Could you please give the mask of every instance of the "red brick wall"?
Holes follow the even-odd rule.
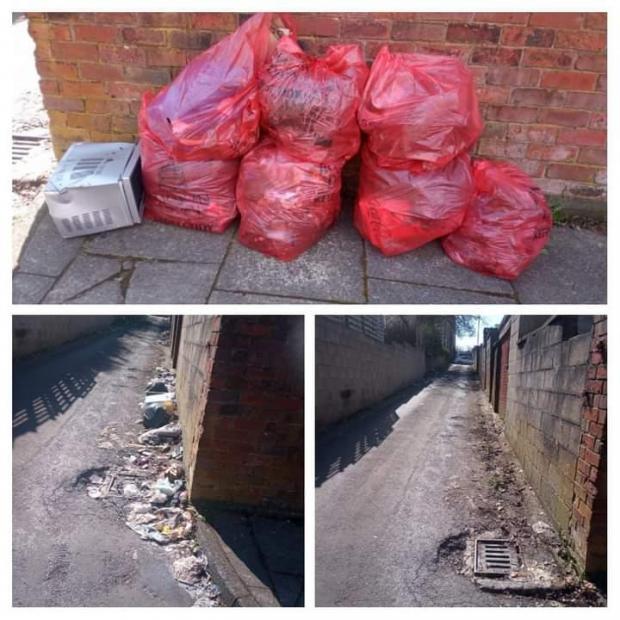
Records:
[[[480,155],[511,160],[525,169],[550,194],[581,198],[603,199],[606,194],[606,17],[605,13],[337,13],[296,15],[300,39],[307,51],[319,53],[334,42],[361,42],[369,61],[383,44],[389,42],[393,50],[461,55],[475,73],[487,128],[476,149]],[[141,92],[168,83],[186,62],[236,27],[242,16],[237,14],[153,13],[30,13],[30,31],[37,43],[36,56],[45,102],[50,114],[52,137],[58,154],[74,140],[133,140],[136,136],[136,118]]]
[[[570,529],[573,545],[581,565],[590,576],[599,577],[607,572],[607,468],[606,464],[607,378],[607,321],[605,316],[596,316],[594,324],[587,383],[584,392],[584,404],[582,414],[582,430],[579,455],[575,477],[574,496]]]
[[[223,317],[189,316],[183,319],[177,377],[179,409],[184,432],[185,462],[189,476],[191,497],[195,501],[206,501],[253,506],[269,511],[303,514],[304,401],[303,396],[303,317]]]

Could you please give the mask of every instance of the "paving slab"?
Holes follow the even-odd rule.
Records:
[[[507,295],[513,298],[514,293],[510,283],[500,279],[483,275],[465,268],[452,262],[443,251],[439,242],[433,242],[410,252],[392,257],[386,257],[366,242],[368,276],[420,285],[439,286],[449,287],[460,290],[454,292],[452,300],[445,303],[467,303],[464,299],[464,291],[475,291]],[[514,299],[506,299],[506,303],[513,303]]]
[[[120,275],[121,267],[121,262],[116,259],[79,255],[64,273],[44,299],[44,303],[64,303],[76,296],[115,276]]]
[[[95,254],[186,262],[219,263],[223,258],[230,242],[234,227],[229,228],[225,233],[217,234],[168,225],[146,220],[141,225],[115,230],[100,234],[87,240],[85,244],[85,251]]]
[[[36,221],[22,252],[19,261],[19,271],[37,275],[54,276],[60,276],[68,265],[77,255],[83,243],[83,238],[77,238],[65,239],[61,237],[45,207],[45,212],[41,214]]]
[[[458,290],[447,288],[417,285],[404,282],[398,282],[373,278],[368,278],[368,289],[369,303],[406,304],[452,304],[456,303],[465,304],[506,304],[515,303],[512,298],[479,292]]]
[[[272,295],[263,295],[251,293],[240,293],[215,289],[211,294],[208,301],[211,304],[315,304],[322,303],[317,301],[294,297],[287,297]]]
[[[147,304],[205,303],[210,293],[219,266],[211,264],[156,262],[138,262],[134,268],[125,297],[126,303]]]
[[[224,263],[216,286],[229,291],[299,297],[318,301],[360,303],[365,303],[364,286],[363,253],[362,240],[353,228],[349,217],[345,216],[331,229],[321,241],[294,261],[286,262],[265,256],[242,245],[235,240]]]
[[[554,227],[545,252],[538,257],[534,264],[517,279],[514,284],[520,303],[531,304],[603,304],[607,303],[607,239],[605,235],[585,230],[577,230],[566,227]]]
[[[49,290],[55,282],[55,278],[47,276],[42,276],[20,273],[19,272],[13,275],[12,290],[12,298],[14,304],[37,304],[41,302]]]
[[[73,304],[122,304],[124,301],[120,282],[117,278],[113,280],[107,281],[72,299],[66,303]]]

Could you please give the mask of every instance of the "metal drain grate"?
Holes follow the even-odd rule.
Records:
[[[509,574],[520,567],[517,552],[514,545],[508,539],[476,539],[475,544],[475,574],[488,576]]]
[[[25,159],[32,149],[39,145],[45,138],[37,136],[13,135],[12,138],[12,162],[14,163]]]

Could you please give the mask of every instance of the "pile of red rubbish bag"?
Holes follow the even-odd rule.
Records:
[[[387,256],[410,251],[438,238],[450,259],[473,270],[513,280],[534,260],[548,240],[552,218],[542,193],[524,173],[509,163],[470,159],[469,153],[483,130],[472,74],[458,58],[433,55],[393,53],[384,45],[369,70],[359,45],[331,45],[321,57],[308,56],[296,42],[294,23],[286,16],[258,13],[243,23],[236,31],[192,60],[171,84],[155,94],[144,95],[139,120],[146,217],[157,221],[221,233],[240,215],[239,242],[277,259],[292,260],[313,246],[336,220],[340,210],[341,175],[344,164],[360,150],[362,132],[360,183],[353,221],[360,234]]]

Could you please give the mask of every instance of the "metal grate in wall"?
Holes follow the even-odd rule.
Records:
[[[26,158],[34,148],[40,144],[45,138],[37,136],[13,135],[12,138],[12,162],[15,163]]]

